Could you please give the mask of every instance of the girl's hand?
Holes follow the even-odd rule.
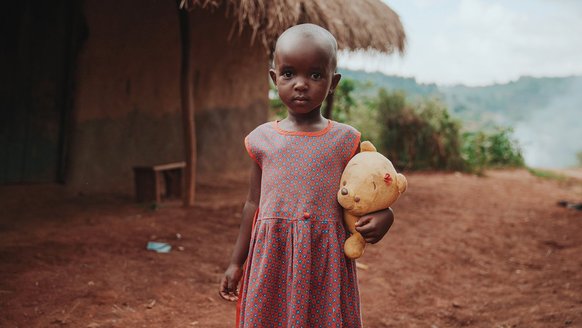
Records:
[[[363,236],[367,243],[374,244],[381,240],[388,231],[393,223],[394,217],[392,210],[390,208],[375,212],[363,216],[355,223],[356,229]]]
[[[243,270],[241,266],[233,264],[231,264],[227,269],[223,278],[220,285],[219,294],[223,299],[229,301],[233,302],[238,300],[239,293],[238,289],[238,285],[241,278],[242,278]]]

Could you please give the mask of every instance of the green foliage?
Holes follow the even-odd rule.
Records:
[[[379,126],[376,121],[377,113],[374,107],[367,103],[363,97],[359,97],[359,102],[354,97],[354,91],[369,87],[369,83],[364,83],[350,79],[341,79],[334,95],[334,104],[332,114],[332,119],[336,121],[349,124],[361,131],[363,140],[378,140]]]
[[[480,173],[486,168],[493,167],[524,167],[524,160],[519,146],[512,136],[513,131],[509,128],[498,128],[492,132],[485,132],[481,131],[473,132],[464,132],[463,137],[462,154],[468,170],[475,172]]]
[[[339,122],[344,122],[348,121],[352,107],[356,104],[352,94],[356,86],[355,81],[348,79],[342,79],[336,89],[334,96],[334,104],[332,112],[332,118]]]
[[[355,88],[355,81],[347,79],[349,80],[341,80],[336,88],[335,92],[333,95],[333,106],[331,114],[331,118],[336,121],[341,122],[345,122],[349,121],[349,118],[351,109],[356,103],[352,96],[352,92]],[[328,106],[327,99],[322,106],[321,112],[325,115],[327,111],[327,104]]]
[[[485,169],[491,167],[522,167],[524,163],[520,148],[512,136],[513,130],[506,128],[497,128],[487,132],[479,131],[461,133],[463,127],[460,121],[451,116],[446,106],[438,98],[419,98],[413,104],[409,102],[404,91],[388,91],[381,88],[375,98],[357,97],[359,88],[369,88],[369,85],[349,79],[342,79],[336,90],[332,118],[337,121],[350,124],[362,132],[362,140],[370,140],[375,144],[379,151],[387,155],[398,169],[412,169],[459,170],[480,173]],[[276,91],[273,87],[270,92],[271,110],[272,118],[283,118],[286,113],[286,108],[276,95]]]
[[[535,168],[528,167],[528,171],[533,175],[540,178],[554,180],[560,181],[564,181],[568,180],[568,177],[562,174],[547,170],[537,169],[533,169]]]
[[[515,139],[512,138],[513,129],[509,128],[498,128],[495,132],[488,133],[489,148],[488,149],[488,165],[495,167],[520,167],[524,166],[524,161],[520,146]]]
[[[376,143],[380,151],[388,155],[396,167],[403,169],[435,169],[458,170],[463,169],[463,161],[460,150],[461,141],[460,132],[461,123],[450,117],[446,108],[438,101],[434,99],[428,99],[415,106],[408,104],[404,92],[389,92],[382,88],[379,92],[377,101],[378,121],[380,125],[380,138]]]
[[[467,164],[466,167],[471,168],[470,170],[478,173],[482,173],[487,166],[487,154],[489,146],[487,140],[487,136],[484,132],[478,131],[480,132],[467,132],[463,133],[463,146],[462,150],[463,158]]]

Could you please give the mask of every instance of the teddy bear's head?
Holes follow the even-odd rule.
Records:
[[[361,145],[361,152],[354,156],[348,163],[341,177],[340,188],[338,192],[338,200],[341,206],[353,215],[360,216],[390,207],[407,188],[407,181],[404,175],[397,173],[391,162],[384,156],[377,151],[373,144],[368,141],[364,141]]]

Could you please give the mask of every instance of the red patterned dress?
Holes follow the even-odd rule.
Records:
[[[265,123],[251,132],[244,141],[250,155],[262,169],[261,194],[259,210],[255,220],[240,299],[237,322],[240,327],[361,327],[360,305],[355,263],[344,256],[343,243],[346,238],[346,232],[342,220],[342,210],[337,201],[337,192],[344,167],[357,150],[360,139],[360,133],[348,125],[330,121],[325,129],[317,132],[284,131],[276,122]]]

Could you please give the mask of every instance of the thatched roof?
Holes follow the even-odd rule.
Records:
[[[356,50],[361,49],[372,49],[387,53],[398,51],[403,53],[405,46],[405,34],[398,15],[384,3],[379,0],[182,0],[182,6],[189,9],[202,8],[216,8],[226,4],[228,15],[233,15],[238,23],[237,28],[239,32],[248,25],[253,31],[253,39],[257,38],[268,48],[272,48],[277,37],[286,29],[291,26],[302,23],[313,23],[328,29],[337,39],[340,49]]]

